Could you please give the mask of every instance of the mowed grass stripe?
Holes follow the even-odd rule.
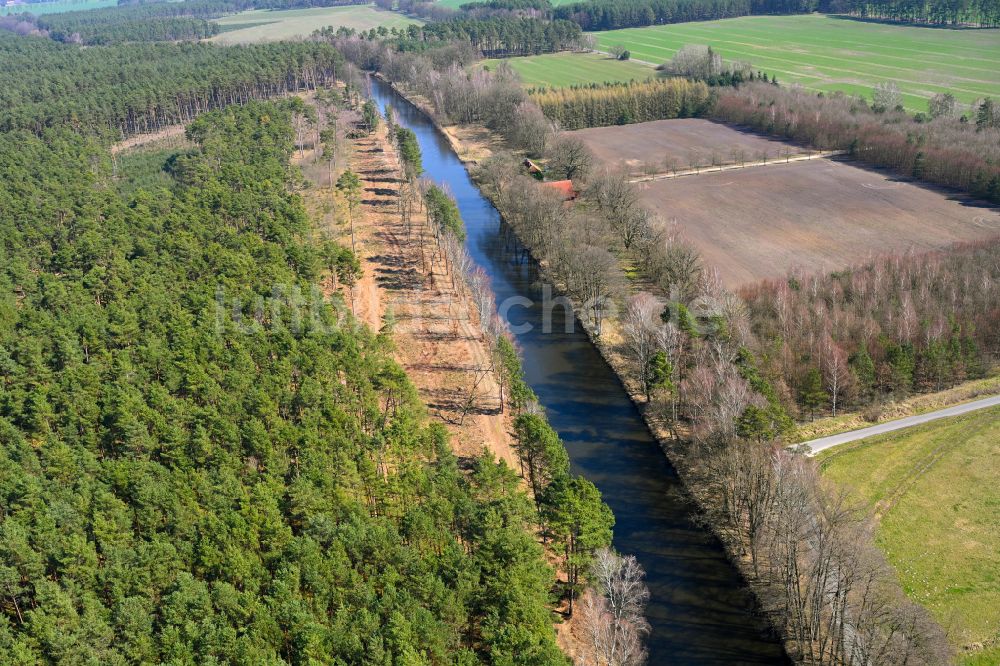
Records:
[[[947,54],[927,52],[928,36],[933,36],[932,29],[906,26],[881,26],[878,33],[872,35],[890,41],[871,43],[856,39],[871,25],[826,17],[789,17],[787,30],[801,36],[801,41],[796,41],[795,35],[785,40],[790,43],[798,43],[809,47],[817,43],[825,43],[835,46],[844,47],[844,39],[831,39],[828,35],[833,32],[854,33],[845,35],[852,47],[866,47],[874,49],[881,56],[887,51],[903,51],[911,55],[898,57],[956,56],[992,63],[997,52],[994,42],[1000,38],[1000,30],[989,30],[978,32],[962,31],[960,38],[958,31],[938,30],[949,37],[945,39],[930,39],[938,49],[947,49]],[[758,39],[773,40],[775,27],[757,25],[757,16],[732,20],[742,22],[727,31],[733,34],[742,34]],[[988,37],[981,46],[972,46],[966,43],[968,38],[974,38],[977,33]],[[922,30],[919,40],[910,39],[907,34],[898,35],[897,30]],[[827,21],[817,30],[802,19]],[[695,26],[708,24],[700,22],[685,25]],[[900,46],[901,42],[914,45],[912,47]],[[762,17],[766,20],[773,17]]]
[[[682,36],[696,30],[699,25],[710,28],[718,34],[729,35],[736,35],[752,39],[759,39],[766,43],[773,42],[775,29],[767,29],[760,32],[746,27],[747,32],[726,26],[724,30],[710,24],[713,23],[725,23],[742,19],[730,19],[714,22],[698,22],[639,28],[626,29],[596,33],[599,37],[608,36],[617,36],[627,34],[649,36],[660,39],[666,31]],[[912,59],[914,55],[950,59],[957,56],[964,59],[980,61],[987,64],[991,62],[987,52],[975,49],[976,55],[959,55],[953,51],[962,50],[962,46],[948,47],[951,53],[937,53],[924,50],[887,45],[874,44],[851,41],[849,46],[875,49],[879,56],[885,55],[886,50],[903,51],[903,55],[890,57]],[[833,47],[846,48],[843,40],[832,41],[828,39],[815,38],[810,33],[801,42],[794,38],[785,40],[784,44],[802,46],[812,48],[818,43],[825,43]]]
[[[874,66],[878,69],[895,69],[911,72],[915,71],[912,65],[914,59],[874,52],[855,53],[850,56],[843,55],[845,47],[822,47],[811,44],[798,42],[787,42],[786,47],[804,50],[810,57],[831,59],[840,62],[855,62],[864,57],[909,61],[911,66],[880,64]],[[929,64],[945,65],[952,70],[968,70],[979,73],[984,73],[993,77],[989,79],[979,79],[967,77],[953,77],[980,83],[993,84],[997,76],[996,69],[966,67],[955,61],[954,56],[939,55],[949,60]],[[758,46],[765,37],[734,32],[726,34],[732,39],[719,41],[753,49],[755,53],[761,50],[774,50],[771,46]],[[691,29],[690,34],[709,39],[718,39],[708,28],[704,30]]]
[[[725,58],[747,60],[755,67],[776,74],[787,82],[795,82],[815,91],[859,91],[870,97],[871,86],[880,81],[895,80],[900,86],[905,106],[913,111],[926,110],[926,100],[935,93],[952,92],[962,102],[968,104],[983,96],[1000,95],[1000,73],[976,65],[990,60],[976,57],[983,53],[994,54],[994,60],[1000,63],[1000,30],[982,31],[955,31],[897,26],[879,26],[820,16],[795,16],[791,17],[753,17],[595,33],[601,48],[608,49],[616,43],[630,49],[636,59],[658,64],[667,60],[685,44],[713,44]],[[904,45],[921,46],[919,61],[909,68],[901,65],[902,57],[876,47],[868,39],[887,36],[898,37]],[[977,44],[970,49],[962,45],[968,37]],[[966,60],[977,64],[962,64],[962,53],[970,56]]]
[[[627,37],[634,40],[643,38],[659,43],[673,42],[678,45],[685,40],[696,36],[702,39],[724,39],[731,36],[750,40],[753,45],[774,43],[774,32],[785,36],[782,45],[796,47],[808,52],[815,50],[814,40],[811,35],[807,35],[808,41],[800,41],[793,36],[788,37],[792,30],[782,30],[780,25],[771,27],[765,36],[751,29],[744,33],[740,28],[746,29],[747,25],[720,28],[718,24],[727,24],[729,21],[719,21],[714,24],[697,23],[649,28],[641,28],[631,31],[617,31],[599,34],[602,43],[612,43],[616,41],[628,42]],[[988,68],[974,67],[955,63],[957,49],[952,46],[950,53],[936,53],[925,48],[919,56],[924,63],[929,55],[937,62],[958,69],[967,69],[990,74],[996,70]],[[853,41],[846,43],[842,41],[836,43],[837,50],[849,50],[864,46],[875,47],[874,45]],[[1000,31],[994,31],[998,45],[995,58],[976,58],[985,63],[990,63],[1000,58]],[[889,57],[900,58],[886,53],[874,53],[870,52],[858,55],[869,57]],[[880,48],[882,52],[891,46],[887,45]],[[742,19],[731,19],[736,22]]]
[[[730,39],[718,39],[709,31],[702,31],[692,30],[691,34],[699,35],[706,39],[712,39],[714,43],[732,44],[738,47],[748,47],[751,51],[741,51],[742,53],[755,54],[765,51],[774,51],[772,47],[758,46],[753,37],[743,37],[751,41],[737,41]],[[838,53],[843,53],[844,48],[836,49],[837,55],[825,55],[820,49],[812,48],[808,50],[808,57],[813,58],[832,60],[838,63],[852,63],[859,64],[857,58],[846,58]],[[879,71],[889,69],[898,70],[912,74],[916,70],[912,67],[907,67],[884,64],[873,65],[873,69]],[[994,84],[993,80],[973,79],[966,77],[952,76],[954,79],[984,84],[988,86]],[[807,46],[789,42],[790,47],[806,50]],[[861,54],[873,58],[883,58],[883,54],[871,53]],[[958,66],[953,66],[952,69],[958,69]],[[865,73],[873,73],[869,70]]]
[[[732,19],[720,21],[682,24],[597,33],[602,40],[608,42],[621,41],[627,34],[649,36],[659,41],[663,40],[665,34],[683,38],[686,34],[710,28],[713,36],[739,35],[752,37],[757,42],[774,43],[777,34],[782,44],[800,46],[805,49],[814,49],[817,42],[832,43],[815,33],[815,21],[822,21],[824,29],[833,26],[835,31],[842,33],[845,22],[856,30],[864,30],[869,25],[821,17],[751,17],[751,19]],[[921,47],[907,50],[924,58],[929,56],[954,60],[966,47],[953,39],[963,39],[970,33],[951,31],[936,31],[949,33],[952,43],[940,44],[941,40],[921,41],[914,45]],[[868,47],[878,49],[879,55],[896,47],[885,44],[874,44],[858,40],[856,35],[847,35],[835,43],[842,48]],[[1000,54],[1000,31],[988,31],[990,39],[988,45],[996,41],[997,47],[983,50],[977,48],[972,51],[988,57],[968,56],[986,63],[994,62]],[[935,34],[931,29],[890,26],[890,30],[921,30],[921,37]],[[936,53],[933,48],[947,49],[948,53]],[[758,28],[765,30],[764,34],[759,33]]]
[[[899,70],[912,75],[914,70],[889,66],[881,66],[866,70],[852,69],[830,65],[816,64],[816,68],[822,68],[828,71],[860,76],[870,80],[881,81],[894,81],[901,84],[906,83],[916,86],[922,86],[929,89],[929,95],[917,95],[927,99],[935,92],[965,93],[972,98],[995,94],[992,87],[986,82],[978,82],[984,84],[974,88],[944,84],[935,84],[925,80],[908,79],[897,75],[883,73],[881,70],[890,69]],[[725,47],[716,49],[725,57],[750,61],[756,67],[769,71],[782,71],[766,65],[766,62],[776,62],[784,66],[794,65],[796,61],[759,51],[749,51]],[[736,44],[740,46],[751,46],[753,45],[725,40],[713,39],[712,45]],[[809,53],[810,57],[825,58],[839,63],[848,64],[843,58],[836,58]],[[783,70],[790,75],[794,70]],[[955,80],[965,80],[955,76]],[[802,60],[803,64],[811,64]]]
[[[904,51],[924,57],[935,52],[927,50],[928,44],[939,50],[947,50],[948,57],[956,55],[991,62],[997,51],[997,40],[1000,36],[1000,29],[964,31],[896,25],[866,23],[824,16],[798,15],[783,17],[744,17],[714,22],[696,22],[674,25],[680,28],[706,26],[716,23],[730,23],[724,30],[734,33],[745,31],[755,37],[773,41],[776,32],[783,33],[784,42],[800,42],[806,46],[821,42],[844,45],[844,40],[849,40],[852,47],[861,46],[873,48],[880,53],[887,51]],[[861,41],[871,36],[881,41],[872,42]],[[842,35],[836,39],[829,37],[834,33]],[[640,30],[658,29],[653,27]]]
[[[651,44],[646,46],[653,50],[665,53],[651,58],[651,51],[645,51],[639,50],[632,52],[641,57],[637,59],[647,63],[652,68],[670,59],[680,48],[663,47]],[[820,82],[828,80],[828,78],[805,74],[796,71],[771,67],[767,67],[767,74],[784,74],[786,79],[791,79],[796,82],[811,81]],[[755,63],[754,68],[761,70],[766,68]],[[821,91],[820,87],[814,90]],[[599,45],[599,47],[604,47],[604,45]],[[636,42],[636,44],[644,44]]]
[[[709,31],[689,31],[689,35],[705,41],[697,43],[709,43],[715,46],[719,44],[730,44],[734,47],[716,49],[723,55],[733,59],[745,59],[755,64],[756,60],[765,59],[772,60],[786,65],[806,62],[770,55],[773,47],[760,47],[751,42],[742,42],[721,38]],[[816,66],[838,71],[869,76],[883,76],[883,80],[892,80],[917,84],[923,82],[899,77],[882,75],[880,71],[888,69],[896,70],[910,74],[914,74],[914,69],[891,65],[876,65],[870,68],[860,69],[851,69],[816,63]],[[681,40],[685,42],[676,47],[662,46],[658,43],[630,41],[629,44],[637,44],[650,50],[636,51],[640,54],[650,54],[653,50],[667,52],[672,56],[683,45],[693,43],[688,40]],[[979,90],[963,90],[974,94],[988,94],[996,84],[992,81],[964,77],[952,76],[954,80],[967,81],[973,83],[983,84],[984,88]],[[807,57],[830,60],[842,64],[858,63],[842,56],[824,55],[820,53],[808,52]],[[612,45],[601,40],[601,45],[609,47]],[[874,57],[881,57],[877,54],[865,54]],[[787,52],[787,49],[778,49],[782,52]],[[950,87],[955,90],[963,89]]]
[[[872,91],[871,85],[849,81],[844,81],[813,75],[804,74],[800,72],[771,66],[756,68],[765,70],[770,75],[780,75],[782,84],[795,84],[807,90],[818,93],[841,92],[849,95],[870,98]],[[923,84],[925,89],[924,94],[901,91],[901,99],[905,108],[913,110],[925,110],[928,99],[936,92],[956,92],[955,88],[948,86],[935,86],[928,84]],[[550,79],[546,85],[564,85]],[[679,49],[668,49],[671,55]],[[645,61],[652,67],[655,63],[651,61]]]
[[[829,87],[811,87],[806,84],[830,82],[830,78],[803,73],[799,71],[771,66],[762,65],[758,62],[754,62],[755,69],[765,70],[769,74],[782,74],[786,83],[791,82],[798,83],[809,89],[819,92],[829,89]],[[659,58],[660,62],[669,60],[680,48],[661,47],[657,45],[646,45],[653,49],[666,52],[664,57]],[[652,66],[657,64],[657,60],[644,60]],[[861,86],[865,93],[871,93],[870,88]],[[777,59],[769,56],[760,55],[760,58]],[[926,99],[921,96],[912,96],[916,99]],[[647,52],[640,52],[642,54]]]

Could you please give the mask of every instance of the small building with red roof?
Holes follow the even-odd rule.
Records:
[[[574,188],[573,180],[560,180],[560,181],[543,182],[543,186],[559,193],[562,195],[565,201],[570,201],[574,200],[579,196],[580,192]]]

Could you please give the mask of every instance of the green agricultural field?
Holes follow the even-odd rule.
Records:
[[[30,13],[37,15],[96,9],[100,8],[117,6],[117,0],[60,0],[53,2],[43,2],[9,6],[0,6],[0,16],[9,14]]]
[[[685,44],[709,44],[726,59],[749,61],[754,67],[775,75],[781,83],[796,83],[814,91],[838,91],[870,97],[872,85],[881,81],[895,81],[903,94],[904,105],[911,111],[926,111],[928,98],[937,93],[950,92],[966,105],[985,96],[1000,96],[1000,30],[955,30],[868,23],[820,15],[760,16],[593,33],[602,51],[619,44],[629,49],[633,58],[655,65],[669,60]]]
[[[926,606],[951,633],[957,645],[985,644],[1000,652],[1000,486],[996,483],[1000,476],[1000,408],[991,408],[864,440],[861,444],[840,446],[821,458],[824,477],[853,490],[859,500],[873,508],[879,518],[876,540],[899,575],[903,587],[914,600]],[[967,656],[969,664],[992,663],[983,652]]]
[[[394,12],[378,10],[369,5],[272,11],[254,10],[226,16],[216,20],[223,32],[211,40],[229,44],[274,41],[308,36],[314,31],[328,26],[353,28],[357,30],[367,30],[380,26],[388,28],[405,26],[420,22]]]
[[[473,1],[474,0],[438,0],[438,4],[445,7],[453,8],[457,8],[466,3]],[[570,4],[579,0],[550,0],[553,6],[557,6],[565,4]]]
[[[629,61],[619,61],[602,54],[588,53],[558,53],[536,56],[511,58],[505,59],[519,75],[526,86],[531,87],[543,86],[558,87],[582,84],[627,81],[634,80],[644,80],[656,74],[651,68],[646,65]]]

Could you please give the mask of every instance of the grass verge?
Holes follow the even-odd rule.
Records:
[[[838,447],[819,456],[824,477],[850,490],[859,501],[873,509],[878,519],[876,541],[896,570],[907,595],[927,607],[947,629],[955,645],[965,650],[965,664],[994,663],[980,660],[1000,648],[1000,485],[996,484],[1000,474],[1000,408],[991,408]]]

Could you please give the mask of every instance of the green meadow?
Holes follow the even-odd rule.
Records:
[[[561,87],[582,84],[644,80],[657,74],[648,65],[627,61],[619,61],[603,54],[591,53],[558,53],[546,55],[510,58],[505,59],[520,76],[525,85],[529,87],[547,86],[552,87]],[[491,66],[498,61],[490,61],[487,66]]]
[[[117,0],[61,0],[53,2],[43,2],[9,6],[0,6],[0,15],[27,13],[38,15],[95,9],[100,8],[117,6]]]
[[[474,0],[438,0],[438,4],[445,7],[453,8],[457,8],[466,3],[473,1]],[[557,6],[565,4],[570,4],[579,0],[550,0],[553,6]]]
[[[263,42],[306,37],[316,30],[328,26],[353,28],[360,31],[382,26],[387,28],[401,27],[420,22],[394,12],[378,10],[370,5],[346,6],[274,11],[266,10],[253,10],[227,16],[216,20],[222,32],[211,40],[229,44]]]
[[[845,444],[820,455],[824,477],[850,490],[858,501],[876,512],[878,519],[876,541],[897,572],[904,589],[911,598],[928,608],[950,632],[957,646],[979,644],[993,647],[964,657],[967,664],[997,664],[992,658],[1000,657],[1000,486],[996,483],[1000,476],[1000,408],[990,408],[867,439],[857,444]]]
[[[927,100],[936,93],[951,92],[961,102],[969,104],[985,96],[1000,97],[1000,30],[958,30],[879,24],[821,15],[797,15],[793,16],[759,16],[593,33],[602,51],[619,44],[630,50],[633,58],[655,66],[669,60],[685,44],[709,44],[726,59],[748,61],[756,68],[777,76],[780,83],[800,85],[810,90],[827,92],[838,91],[870,97],[872,86],[880,81],[895,81],[903,94],[904,107],[912,111],[926,111]]]

